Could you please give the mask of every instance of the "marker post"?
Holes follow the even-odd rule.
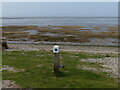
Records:
[[[55,73],[59,72],[60,65],[59,56],[59,46],[55,45],[53,48],[54,58],[54,71]]]

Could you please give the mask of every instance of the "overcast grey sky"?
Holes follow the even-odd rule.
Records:
[[[118,3],[116,2],[33,2],[35,3],[31,2],[6,2],[2,3],[2,13],[3,17],[55,17],[53,16],[58,17],[117,17],[118,15]]]

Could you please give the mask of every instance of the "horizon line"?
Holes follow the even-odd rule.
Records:
[[[119,18],[119,15],[118,17],[116,16],[112,16],[114,17],[110,16],[88,16],[90,17],[84,16],[20,16],[22,17],[16,16],[12,16],[8,17],[0,17],[0,18],[4,19],[11,18]]]

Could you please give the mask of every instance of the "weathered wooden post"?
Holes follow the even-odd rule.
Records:
[[[54,59],[54,71],[55,73],[59,72],[60,65],[59,56],[59,47],[60,46],[56,45],[53,47]]]

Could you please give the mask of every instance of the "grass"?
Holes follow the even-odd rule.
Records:
[[[61,64],[65,66],[65,68],[61,68],[60,71],[62,72],[54,74],[56,73],[53,72],[53,53],[49,51],[29,51],[24,52],[18,51],[7,51],[3,52],[3,65],[6,65],[11,66],[17,69],[25,69],[25,71],[23,72],[17,72],[3,71],[3,80],[13,80],[22,87],[25,88],[117,88],[117,84],[116,79],[108,77],[107,77],[106,73],[98,71],[93,72],[93,71],[82,70],[82,69],[77,68],[77,65],[82,65],[81,59],[96,58],[102,58],[106,57],[106,55],[90,54],[85,53],[67,52],[61,52],[60,55],[61,60]],[[101,68],[99,63],[95,63],[91,65],[91,63],[84,63],[84,65],[88,65],[94,67]]]

